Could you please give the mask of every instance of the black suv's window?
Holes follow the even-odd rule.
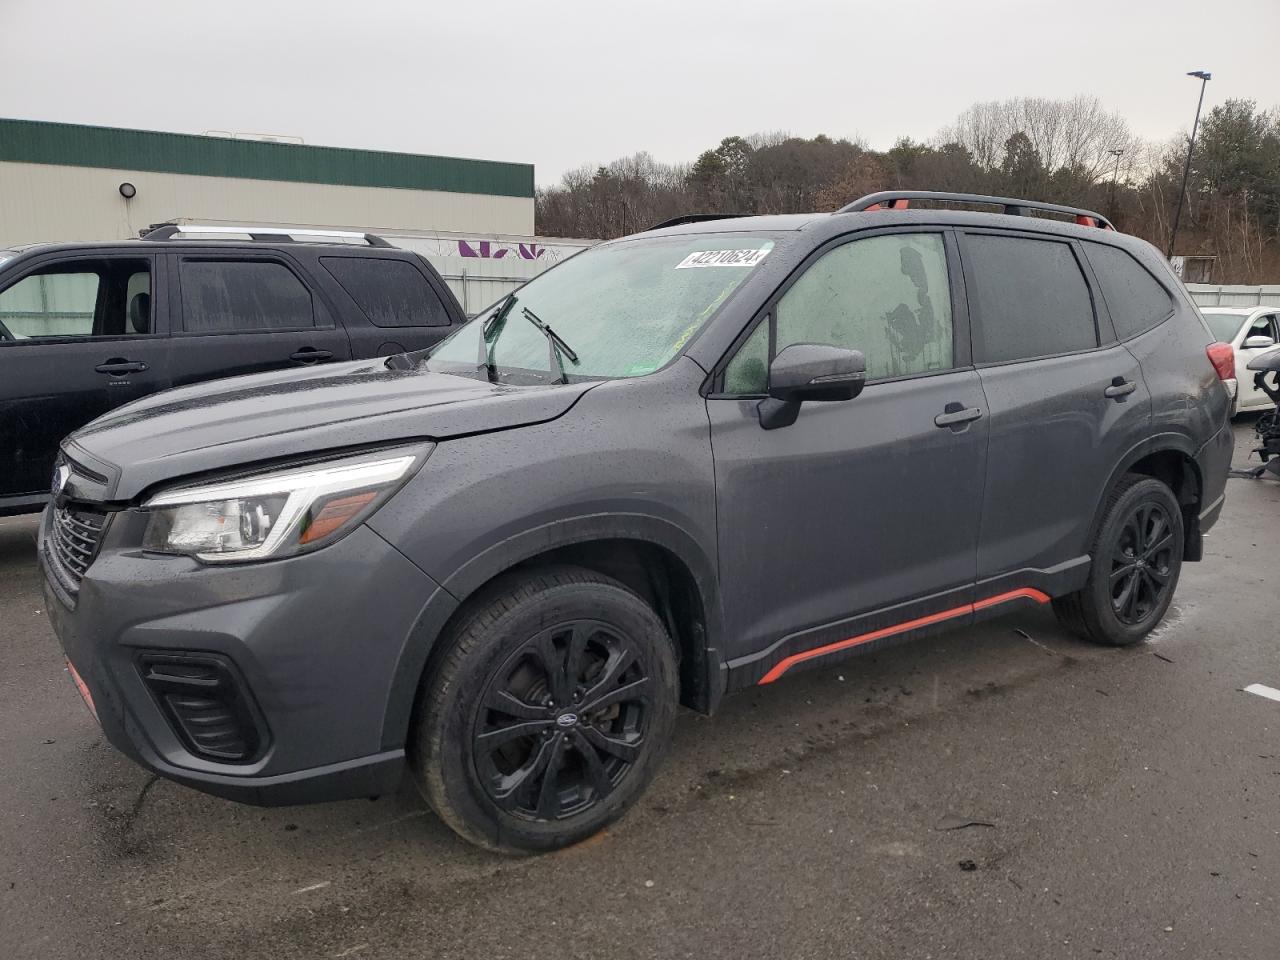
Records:
[[[992,363],[1043,357],[1098,347],[1098,341],[1092,301],[1083,273],[1069,244],[1018,237],[969,234],[964,242],[970,302],[976,307],[973,328],[975,362]]]
[[[306,328],[315,325],[311,294],[294,273],[283,264],[267,261],[195,260],[183,259],[181,267],[181,286],[184,329],[188,332],[217,333]]]
[[[862,351],[866,359],[868,379],[892,378],[951,368],[953,364],[953,336],[950,291],[944,241],[940,234],[893,234],[861,239],[837,247],[815,261],[781,298],[775,308],[777,350],[799,342],[832,344]],[[726,367],[725,390],[729,393],[762,393],[766,390],[768,353],[768,324],[761,323]]]
[[[321,262],[353,299],[373,324],[382,327],[395,327],[448,325],[451,320],[443,304],[422,273],[407,261],[364,257],[323,257]]]
[[[27,276],[0,292],[0,328],[7,332],[7,339],[63,337],[118,337],[151,333],[151,277],[148,260],[113,260],[100,261],[73,261],[52,266]]]
[[[1171,316],[1174,305],[1167,291],[1128,252],[1112,246],[1091,242],[1086,244],[1087,255],[1111,315],[1118,337],[1123,340],[1145,331]]]

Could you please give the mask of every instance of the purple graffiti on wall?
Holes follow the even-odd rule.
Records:
[[[485,240],[478,241],[474,243],[464,240],[457,241],[458,253],[461,257],[499,259],[513,253],[517,254],[519,258],[527,260],[535,260],[541,258],[547,249],[534,243],[520,243],[514,248]]]

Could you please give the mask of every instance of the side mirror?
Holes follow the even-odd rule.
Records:
[[[769,398],[761,402],[758,408],[761,424],[764,429],[775,429],[795,422],[801,404],[805,401],[842,401],[856,398],[865,384],[865,359],[862,352],[824,344],[799,343],[788,346],[778,353],[769,367]]]
[[[1247,338],[1243,343],[1243,347],[1249,349],[1265,349],[1274,347],[1277,342],[1270,337],[1265,335],[1255,335]]]

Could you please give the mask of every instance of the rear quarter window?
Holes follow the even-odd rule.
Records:
[[[1103,244],[1089,242],[1085,244],[1087,255],[1110,313],[1119,339],[1124,340],[1150,329],[1169,317],[1173,312],[1174,304],[1169,294],[1133,256],[1124,250]]]
[[[361,257],[322,257],[321,261],[327,270],[351,297],[372,323],[380,327],[447,326],[451,318],[443,304],[423,274],[411,263],[401,260]]]
[[[1098,337],[1090,292],[1072,247],[1068,243],[1009,236],[971,234],[965,236],[966,277],[969,281],[969,295],[975,309],[973,328],[975,363],[998,363],[1056,355],[1098,347]]]

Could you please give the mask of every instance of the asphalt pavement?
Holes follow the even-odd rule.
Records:
[[[730,698],[714,719],[683,713],[669,761],[637,808],[600,838],[552,856],[514,861],[480,852],[455,839],[408,787],[376,801],[264,810],[218,800],[150,776],[107,746],[75,691],[42,610],[31,518],[0,519],[0,958],[488,958],[990,958],[1276,958],[1280,948],[1280,703],[1243,691],[1255,682],[1280,689],[1280,483],[1232,479],[1223,518],[1209,535],[1204,563],[1185,565],[1173,611],[1150,642],[1124,651],[1091,647],[1064,634],[1048,611],[1027,612],[801,675]],[[1251,423],[1237,424],[1238,465],[1243,463]]]

